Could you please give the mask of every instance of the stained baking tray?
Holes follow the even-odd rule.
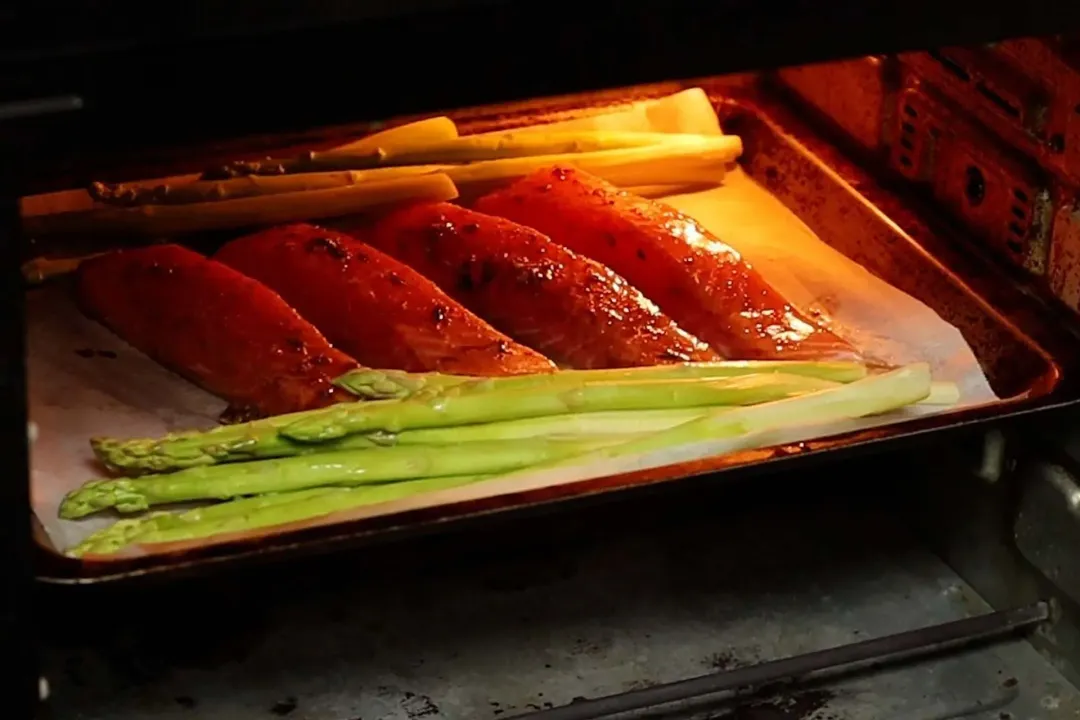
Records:
[[[223,567],[236,562],[251,562],[441,530],[451,523],[472,523],[497,515],[555,509],[562,503],[594,501],[710,476],[732,479],[749,473],[796,470],[801,464],[827,459],[840,460],[854,452],[894,450],[902,441],[922,441],[935,434],[1072,404],[1080,399],[1079,326],[1073,317],[1055,308],[1032,282],[985,258],[974,241],[936,217],[933,211],[852,163],[797,115],[766,93],[752,77],[693,84],[707,89],[727,132],[741,136],[746,150],[739,162],[751,177],[768,189],[825,242],[893,286],[923,302],[960,331],[978,359],[997,396],[1011,398],[988,406],[909,421],[900,427],[884,427],[788,446],[738,453],[659,468],[313,528],[252,540],[226,542],[178,554],[100,562],[71,560],[58,555],[38,527],[39,580],[76,584],[179,575]],[[617,102],[667,94],[678,88],[668,84],[637,91],[450,113],[464,133],[502,129],[600,112]],[[268,153],[276,147],[272,138],[249,143],[246,150],[219,147],[184,166],[167,168],[174,172],[204,166],[208,160]],[[357,134],[354,128],[329,130],[320,138],[294,138],[276,143],[280,154],[298,145],[332,144],[333,136]],[[166,174],[146,168],[128,170],[127,178]]]

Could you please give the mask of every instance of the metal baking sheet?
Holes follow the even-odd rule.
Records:
[[[741,170],[733,171],[722,189],[669,199],[738,247],[786,294],[805,307],[816,309],[872,356],[891,362],[929,360],[939,378],[961,383],[965,405],[986,407],[998,398],[1048,391],[1056,384],[1057,368],[1044,351],[983,304],[955,277],[916,248],[914,242],[843,181],[760,116],[748,110],[733,114],[728,107],[724,117],[748,145]],[[130,357],[133,351],[75,313],[58,285],[31,298],[31,413],[40,430],[33,451],[35,505],[54,546],[64,547],[101,520],[59,524],[52,520],[61,493],[88,478],[91,471],[85,439],[94,434],[151,434],[179,426],[209,424],[222,404],[188,385],[181,391],[182,403],[159,402],[160,392],[140,393],[135,381],[165,372]],[[715,457],[718,452],[741,449],[723,444],[709,444],[612,466],[583,468],[573,473],[526,475],[418,498],[278,529],[273,534],[284,536],[317,524],[363,532],[379,526],[379,518],[414,522],[418,512],[426,519],[443,518],[692,474],[771,459],[777,454],[772,450]],[[717,117],[706,94],[698,90],[572,123],[717,133]],[[846,439],[802,446],[816,449],[884,436],[866,428],[912,417],[909,413],[865,423],[820,427],[754,439],[756,446],[767,447],[847,432]],[[921,262],[914,292],[901,292],[888,284],[896,279],[880,272],[885,251],[910,267]],[[144,557],[77,563],[75,574],[111,574],[104,566],[161,564]],[[874,275],[846,256],[855,231],[882,245],[877,255],[854,258],[878,274]],[[943,308],[950,312],[984,311],[976,326],[985,334],[975,337],[955,329],[964,325],[941,318]],[[222,552],[251,550],[253,541],[267,543],[267,532],[254,536],[223,538]],[[842,205],[844,221],[820,216],[830,203]],[[1011,375],[993,372],[998,355],[1010,356]],[[143,432],[134,431],[135,417],[148,411],[154,417]],[[1000,352],[987,355],[977,342],[985,336],[998,344]],[[778,170],[769,161],[800,177],[777,183]],[[137,411],[117,398],[138,394]],[[799,162],[822,173],[826,183],[817,182]],[[192,546],[152,548],[169,553],[193,550]],[[57,387],[55,372],[66,373],[69,381]],[[116,362],[122,356],[137,364],[137,370]],[[105,369],[104,388],[93,365]],[[947,304],[932,309],[926,300]]]

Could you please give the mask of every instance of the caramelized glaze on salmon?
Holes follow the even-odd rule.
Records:
[[[681,330],[648,299],[608,268],[560,246],[534,229],[447,203],[408,205],[384,217],[363,237],[369,243],[413,267],[460,302],[510,336],[562,363],[581,369],[654,365],[662,363],[717,360],[718,356],[705,344]]]
[[[284,298],[340,348],[368,367],[416,372],[436,371],[450,374],[492,376],[550,372],[555,365],[540,354],[517,343],[465,309],[426,278],[404,264],[343,233],[306,224],[293,224],[265,230],[228,242],[214,258],[266,284]]]
[[[684,329],[702,339],[726,357],[737,359],[853,359],[859,355],[848,343],[792,306],[735,250],[693,220],[666,205],[621,191],[603,180],[571,168],[556,167],[538,171],[477,201],[476,209],[533,227],[573,250],[608,266],[641,290]]]
[[[350,397],[330,384],[332,379],[357,366],[354,360],[338,350],[272,290],[229,267],[178,245],[164,245],[112,252],[82,263],[77,274],[77,295],[83,310],[146,355],[231,403],[239,414],[271,415],[325,406]]]

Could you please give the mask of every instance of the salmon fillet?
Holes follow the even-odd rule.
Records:
[[[331,384],[332,379],[357,366],[353,359],[333,348],[324,337],[271,290],[231,268],[176,244],[110,252],[82,263],[77,274],[77,297],[83,311],[149,357],[231,403],[237,415],[271,415],[322,407],[351,397]]]
[[[534,229],[447,203],[425,203],[405,207],[382,218],[362,237],[373,246],[397,258],[429,278],[458,301],[512,337],[563,364],[582,369],[642,366],[676,362],[719,360],[717,354],[700,341],[681,330],[650,301],[611,270],[557,244]]]
[[[851,345],[791,305],[736,251],[692,219],[664,204],[623,192],[605,181],[572,168],[557,167],[541,170],[477,200],[475,209],[528,225],[548,235],[552,240],[610,267],[638,288],[681,327],[705,341],[724,356],[735,359],[856,359],[858,354]]]
[[[260,281],[278,293],[329,338],[331,342],[368,367],[419,372],[433,371],[462,375],[494,376],[551,372],[555,364],[538,353],[513,341],[461,306],[429,280],[402,263],[340,232],[303,223],[270,228],[229,242],[214,256],[217,260]]]

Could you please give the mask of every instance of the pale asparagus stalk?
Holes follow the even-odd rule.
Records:
[[[350,154],[367,158],[377,158],[387,151],[402,149],[417,145],[430,145],[434,143],[451,142],[458,137],[457,126],[448,118],[443,116],[423,120],[372,134],[321,153]],[[237,161],[209,169],[200,176],[200,180],[222,180],[251,175],[274,175],[295,171],[296,166],[305,162],[316,154],[309,152],[299,158],[268,158],[251,161]],[[108,187],[108,194],[97,199],[103,202],[132,202],[139,194],[131,194],[132,186],[125,187],[121,185]]]
[[[272,160],[249,162],[241,161],[209,170],[201,176],[186,176],[170,178],[165,180],[147,180],[114,184],[94,182],[87,189],[91,198],[97,202],[121,206],[132,206],[148,204],[178,203],[181,199],[172,197],[172,193],[191,186],[199,186],[199,180],[227,180],[241,175],[254,177],[247,169]],[[457,128],[448,117],[435,117],[384,130],[335,148],[330,152],[349,153],[371,153],[383,148],[399,150],[409,147],[450,141],[458,137]],[[295,190],[321,189],[357,183],[331,183],[323,180]],[[191,197],[182,202],[190,202],[224,198],[210,195]]]
[[[400,148],[449,141],[458,137],[458,131],[454,122],[448,117],[438,116],[383,130],[359,139],[334,148],[334,152],[365,152],[381,148]]]
[[[714,185],[721,180],[728,164],[736,159],[742,150],[741,141],[736,136],[672,136],[657,134],[661,137],[679,137],[684,139],[632,147],[584,152],[568,152],[511,157],[460,164],[419,164],[356,170],[347,166],[368,166],[367,157],[337,154],[326,160],[313,161],[310,171],[275,175],[258,175],[137,189],[115,185],[110,191],[98,190],[104,201],[113,192],[126,203],[141,205],[165,204],[170,205],[231,200],[239,198],[329,189],[436,173],[446,174],[460,188],[474,194],[521,177],[543,167],[570,164],[622,187],[647,186],[658,187]]]
[[[238,174],[272,175],[317,172],[335,170],[360,170],[391,166],[454,164],[546,155],[561,155],[680,144],[704,147],[718,139],[712,136],[660,133],[593,131],[563,132],[510,132],[461,137],[419,145],[396,145],[373,142],[350,148],[307,153],[295,158],[272,158],[261,161],[236,163],[225,170]],[[210,176],[214,179],[236,176],[219,173]]]
[[[674,143],[583,153],[570,153],[511,158],[438,167],[454,180],[463,193],[476,194],[512,181],[540,169],[564,165],[572,166],[599,177],[619,187],[631,187],[644,185],[719,184],[727,168],[742,152],[742,141],[736,136],[707,137],[703,143]]]
[[[707,148],[713,144],[716,137],[686,134],[607,132],[594,131],[551,133],[522,133],[512,131],[496,135],[466,136],[450,141],[421,146],[378,148],[375,166],[395,166],[468,163],[513,158],[553,155],[588,153],[647,147],[684,145]],[[362,156],[350,157],[350,153],[334,151],[306,157],[300,160],[301,168],[324,165],[330,168],[339,167],[338,163],[345,163],[348,169],[355,169],[353,162],[368,160]]]
[[[137,207],[151,205],[182,205],[206,202],[217,202],[242,198],[316,191],[355,186],[369,182],[382,182],[438,173],[441,168],[429,166],[408,166],[367,170],[349,170],[282,175],[247,175],[224,180],[206,180],[177,184],[169,184],[135,189],[129,186],[115,186],[108,192],[99,188],[97,194],[102,202]],[[112,201],[110,193],[118,193]]]
[[[444,201],[456,198],[458,193],[451,179],[443,174],[433,173],[350,186],[201,203],[179,206],[150,205],[130,208],[105,207],[82,211],[34,216],[24,219],[24,231],[31,236],[59,233],[106,232],[144,236],[173,235],[200,231],[260,225],[269,225],[342,216],[362,212],[374,207],[408,201]]]
[[[297,192],[355,185],[370,178],[364,172],[348,171],[337,173],[310,173],[303,178],[284,187],[263,181],[274,180],[277,176],[246,172],[245,168],[257,167],[262,163],[272,163],[277,161],[240,162],[207,171],[198,181],[171,182],[153,185],[146,182],[138,182],[114,184],[92,183],[88,191],[96,201],[113,205],[132,206],[151,204],[179,204],[227,199],[282,192]],[[397,152],[416,146],[426,147],[455,140],[458,136],[455,124],[448,117],[435,117],[382,131],[334,148],[330,153],[361,154],[378,153],[383,150]],[[248,179],[250,187],[221,185],[221,181],[233,179]],[[427,174],[431,169],[422,169],[414,173],[403,172],[394,176],[404,177],[414,174]]]
[[[441,172],[455,174],[453,166],[414,165],[363,170],[353,170],[282,175],[250,175],[227,180],[211,180],[126,189],[126,200],[101,200],[106,203],[135,207],[145,205],[179,205],[294,192],[303,192],[356,185],[364,182],[389,180]],[[623,188],[633,194],[652,199],[701,191],[715,186],[717,180],[711,176],[709,180],[673,185],[650,185]],[[108,197],[104,190],[98,192],[101,197]]]
[[[934,381],[931,386],[930,394],[917,404],[924,405],[951,406],[957,404],[960,400],[961,394],[958,386],[954,382],[940,381]]]

